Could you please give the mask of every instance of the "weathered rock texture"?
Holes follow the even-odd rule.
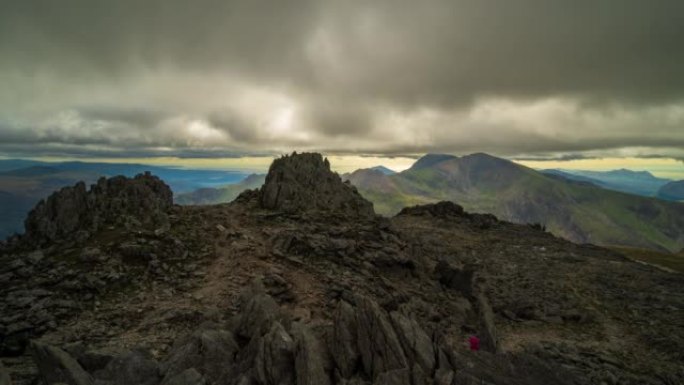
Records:
[[[307,153],[299,154],[295,153],[275,160],[271,166],[264,185],[260,191],[260,200],[262,207],[269,209],[291,213],[306,212],[324,212],[365,217],[374,217],[373,204],[363,198],[351,184],[342,182],[339,175],[331,171],[328,160],[316,153]]]
[[[442,342],[432,339],[416,320],[399,312],[389,313],[368,297],[355,297],[356,306],[342,300],[336,301],[337,315],[331,324],[320,325],[315,329],[310,325],[297,322],[285,322],[286,327],[276,318],[266,319],[259,314],[271,314],[273,309],[267,295],[250,291],[252,298],[247,298],[241,312],[225,325],[205,324],[188,336],[179,339],[161,365],[135,351],[113,358],[104,370],[96,371],[92,376],[84,371],[74,358],[57,348],[41,344],[35,359],[44,378],[76,385],[96,383],[116,385],[133,384],[157,385],[202,383],[234,385],[245,384],[286,385],[373,384],[400,385],[429,384],[459,375],[463,378],[480,378],[480,371],[493,378],[507,378],[512,372],[512,368],[488,366],[476,360],[468,364],[461,362],[457,351]],[[527,384],[533,378],[555,384],[571,384],[561,376],[563,371],[555,372],[529,357],[525,367],[508,384]],[[237,342],[245,322],[256,325],[250,337]],[[280,315],[288,319],[292,315],[286,312]],[[468,370],[458,370],[461,364]],[[348,353],[338,354],[340,348]],[[435,359],[440,351],[441,361]]]
[[[117,226],[118,219],[102,222],[85,216],[73,227],[81,229],[103,222],[83,240],[63,239],[43,244],[0,245],[0,358],[16,385],[37,384],[39,379],[58,374],[62,383],[90,377],[98,385],[140,384],[151,385],[219,384],[238,385],[303,384],[342,385],[577,384],[671,385],[684,383],[684,276],[630,261],[611,251],[589,245],[576,245],[533,227],[499,221],[492,216],[467,213],[451,202],[410,208],[393,218],[360,215],[343,204],[332,211],[304,206],[297,194],[281,201],[275,209],[262,207],[262,191],[244,192],[237,201],[226,205],[167,208],[168,226]],[[325,163],[318,156],[293,156],[313,170]],[[98,194],[107,201],[93,207],[121,207],[116,194]],[[473,334],[481,339],[481,351],[469,352],[467,342]],[[30,339],[45,352],[31,358]],[[300,211],[286,212],[277,207],[303,207]]]
[[[85,184],[81,182],[72,187],[65,187],[39,203],[29,214],[25,223],[27,239],[41,243],[76,237],[86,238],[106,224],[130,225],[130,223],[161,226],[166,220],[166,213],[173,203],[171,189],[158,178],[147,173],[138,175],[133,179],[121,176],[106,179],[102,178],[87,191]]]

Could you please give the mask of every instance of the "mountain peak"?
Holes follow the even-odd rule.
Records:
[[[286,155],[273,161],[259,194],[260,203],[263,208],[293,213],[300,212],[333,212],[350,216],[371,217],[375,215],[372,203],[363,198],[351,184],[344,183],[338,174],[331,171],[329,162],[318,153],[303,153],[299,154]]]
[[[371,167],[370,170],[377,171],[382,173],[385,175],[391,175],[396,174],[396,171],[393,170],[386,167],[382,165],[378,165],[378,166]]]
[[[412,165],[410,169],[415,170],[426,168],[430,167],[436,164],[446,161],[454,159],[458,159],[457,157],[452,155],[446,154],[426,154],[420,158]]]

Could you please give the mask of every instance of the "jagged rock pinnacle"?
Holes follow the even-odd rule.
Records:
[[[87,192],[85,183],[80,182],[72,187],[65,187],[39,203],[29,214],[25,222],[26,237],[34,241],[41,242],[77,237],[86,238],[105,223],[115,224],[127,219],[131,219],[141,224],[150,224],[159,225],[166,220],[166,211],[173,205],[171,189],[156,176],[146,173],[132,178],[118,176],[108,179],[102,178]]]
[[[328,160],[317,153],[294,153],[275,160],[270,167],[265,183],[261,189],[259,199],[263,208],[293,213],[307,211],[332,212],[349,216],[371,217],[375,215],[372,203],[363,198],[358,192],[355,187],[342,181],[338,174],[331,171]]]

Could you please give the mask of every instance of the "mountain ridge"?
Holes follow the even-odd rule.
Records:
[[[379,213],[386,215],[397,213],[403,206],[447,200],[455,201],[470,211],[493,214],[504,219],[520,223],[542,223],[556,234],[577,242],[640,247],[677,251],[684,247],[684,221],[680,218],[684,213],[684,205],[612,191],[597,187],[569,182],[549,177],[535,170],[507,160],[480,153],[461,157],[444,158],[425,167],[411,168],[395,175],[379,178],[369,175],[349,174],[345,176],[359,189],[362,194],[374,202]]]

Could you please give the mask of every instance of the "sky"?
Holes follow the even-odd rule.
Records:
[[[421,154],[486,152],[535,165],[581,166],[591,169],[622,163],[653,170],[667,163],[665,173],[684,176],[684,110],[684,3],[680,0],[422,0],[337,0],[196,0],[117,0],[27,0],[0,2],[0,157],[143,160],[184,164],[222,165],[252,161],[256,164],[289,151],[321,151],[353,167],[378,161],[400,169]]]

